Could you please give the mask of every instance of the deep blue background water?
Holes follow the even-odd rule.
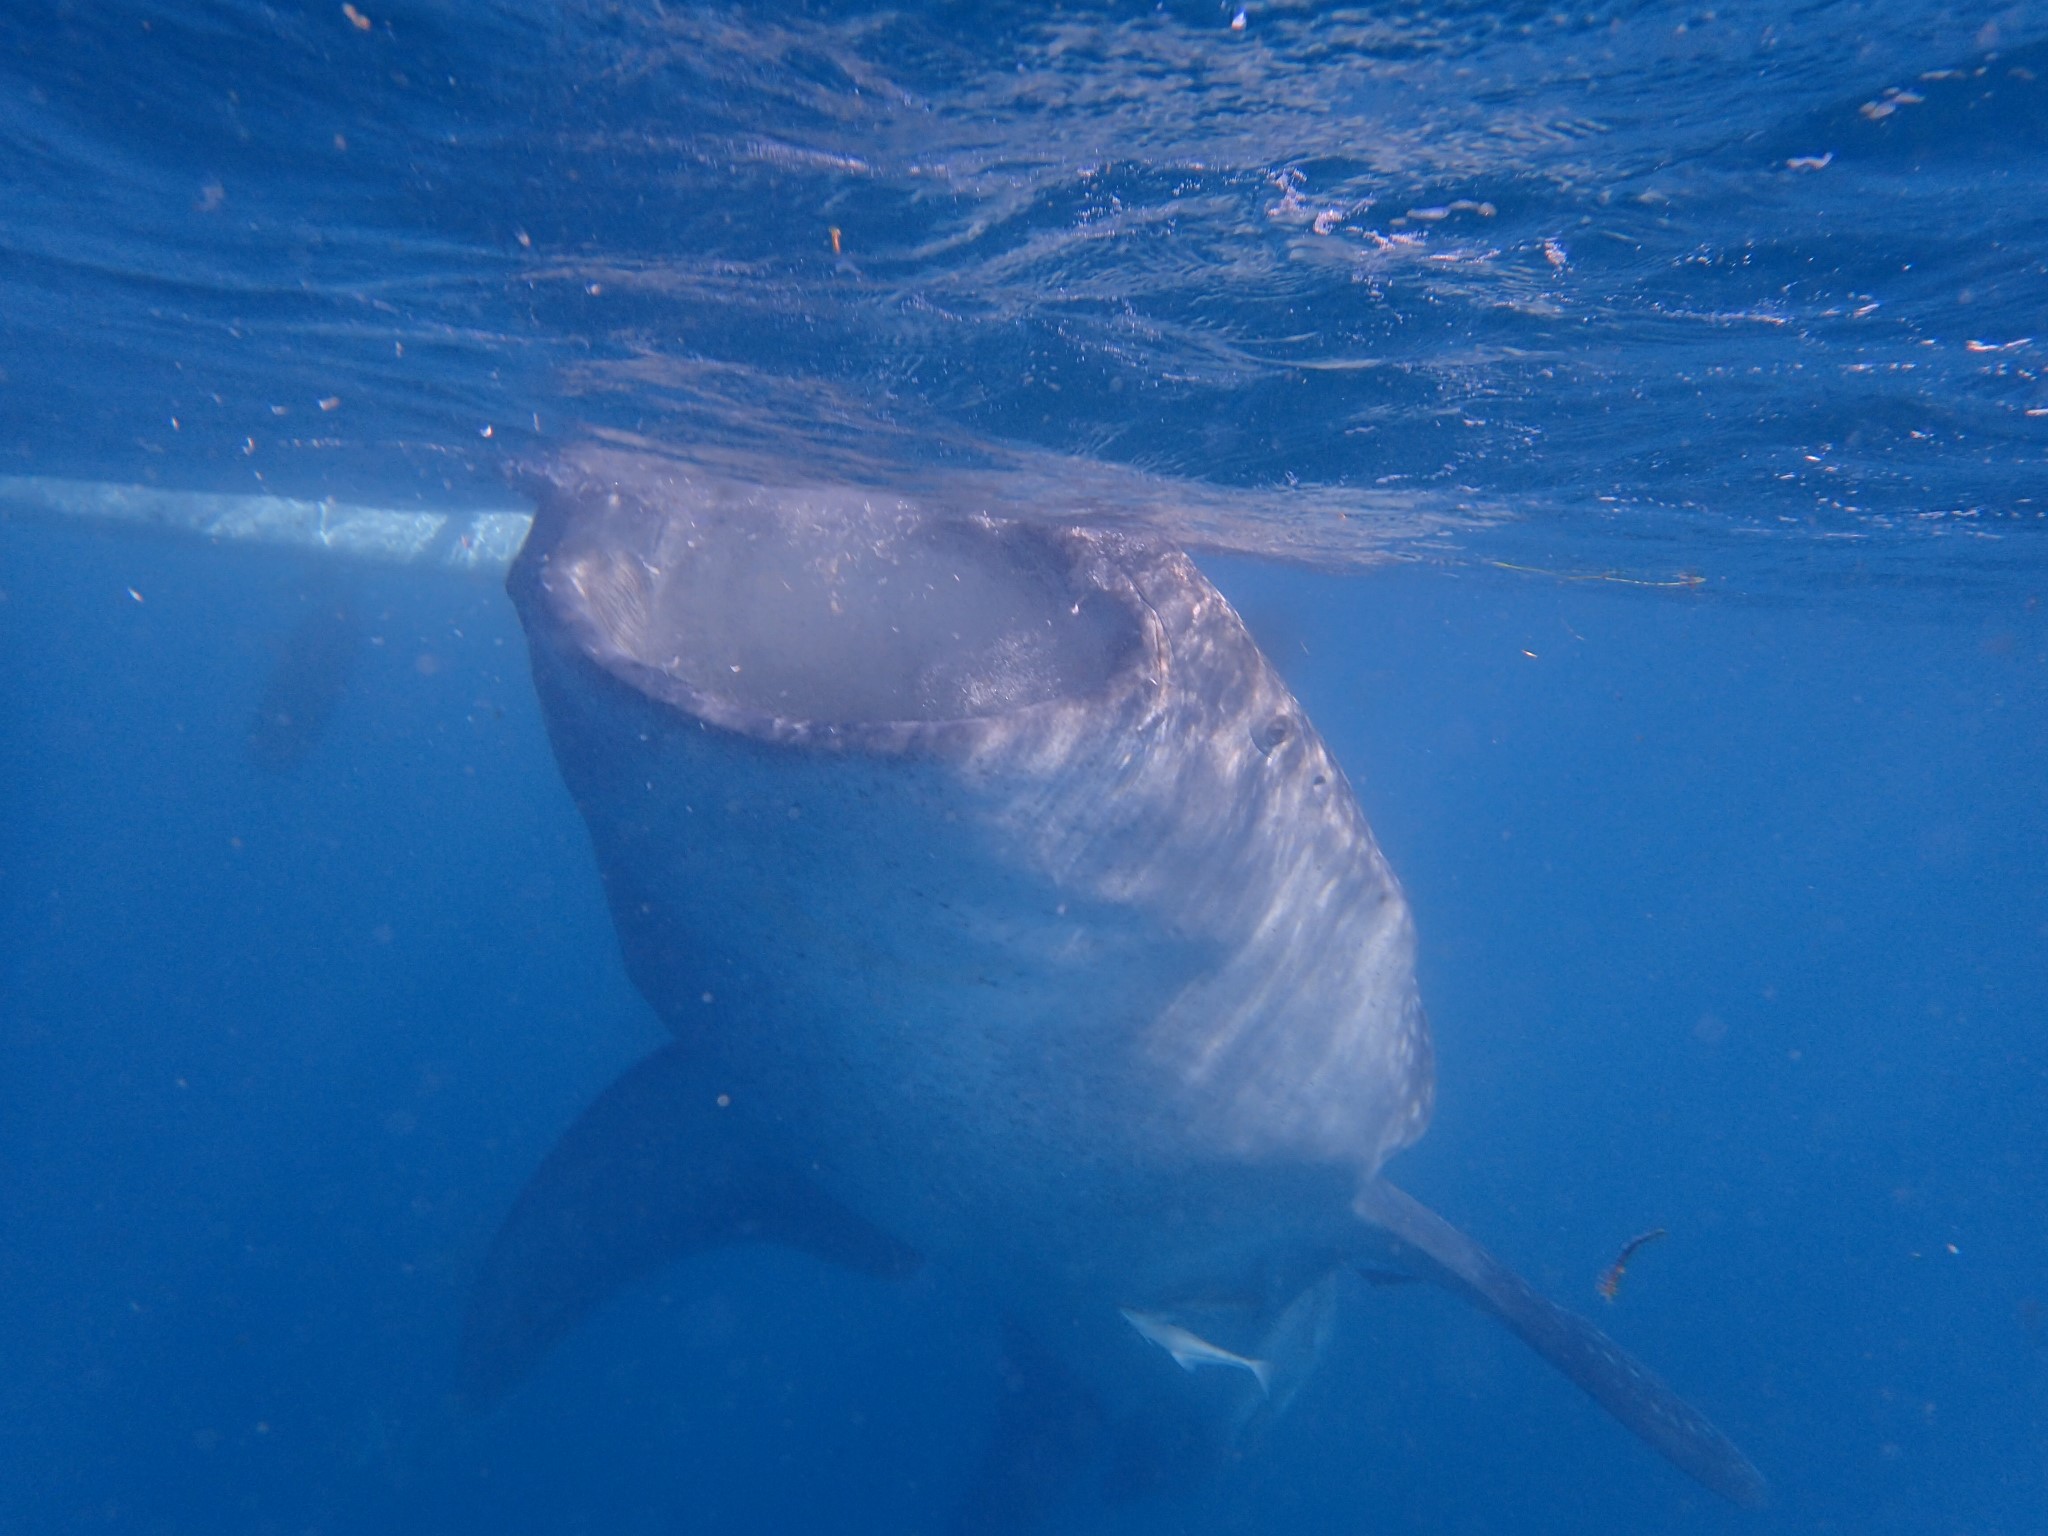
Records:
[[[1325,11],[1035,10],[367,6],[368,32],[329,6],[14,6],[0,19],[0,472],[444,504],[506,501],[505,464],[599,429],[635,433],[755,474],[793,465],[1033,513],[1151,519],[1194,538],[1344,762],[1416,905],[1442,1081],[1436,1126],[1397,1166],[1404,1182],[1656,1365],[1752,1451],[1779,1493],[1761,1517],[1713,1507],[1486,1320],[1434,1292],[1359,1290],[1331,1360],[1263,1456],[1231,1470],[1198,1509],[1110,1511],[1104,1529],[2034,1532],[2048,1498],[2048,803],[2048,618],[2042,610],[2048,18],[2035,7],[1769,7]],[[618,1300],[498,1415],[464,1419],[449,1398],[463,1291],[504,1208],[557,1131],[658,1032],[621,974],[585,839],[546,750],[511,609],[491,584],[9,518],[0,531],[0,1529],[177,1532],[939,1530],[989,1423],[993,1338],[939,1278],[875,1287],[769,1252],[721,1255]],[[248,760],[248,723],[293,625],[336,589],[367,619],[362,651],[328,730],[282,775]],[[1612,1309],[1591,1284],[1623,1238],[1659,1224]]]

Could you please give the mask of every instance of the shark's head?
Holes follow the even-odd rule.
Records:
[[[894,498],[832,488],[741,487],[642,459],[586,451],[556,466],[544,504],[573,504],[575,515],[537,533],[550,542],[546,580],[552,606],[594,659],[726,727],[761,736],[823,731],[854,740],[884,728],[990,720],[1067,700],[1097,699],[1147,657],[1145,614],[1126,583],[1092,581],[1059,530],[980,517],[933,517]]]

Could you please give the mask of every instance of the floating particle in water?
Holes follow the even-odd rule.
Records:
[[[1667,1229],[1657,1227],[1639,1234],[1625,1243],[1613,1261],[1603,1272],[1596,1283],[1596,1290],[1609,1304],[1615,1300],[1628,1263],[1640,1248],[1667,1235]]]

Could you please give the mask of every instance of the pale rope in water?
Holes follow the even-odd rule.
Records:
[[[502,576],[523,543],[532,521],[530,512],[505,510],[442,512],[371,507],[328,499],[310,500],[267,495],[171,490],[142,486],[30,476],[0,476],[0,513],[102,520],[220,542],[241,542],[310,549],[375,563],[430,567]]]

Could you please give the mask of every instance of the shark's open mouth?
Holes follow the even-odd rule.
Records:
[[[585,521],[554,555],[547,586],[595,658],[676,684],[723,724],[761,718],[826,726],[981,719],[1103,692],[1142,647],[1143,623],[1128,587],[1096,578],[1082,548],[1068,532],[980,519],[938,519],[895,502],[842,491],[734,494],[712,482],[671,486],[656,515],[614,490],[605,516]]]
[[[832,721],[936,720],[981,717],[1101,690],[1137,637],[1129,617],[1099,592],[1079,588],[1049,542],[1025,528],[883,520],[854,508],[831,508],[801,522],[786,516],[741,540],[699,546],[675,562],[659,586],[643,653],[647,661],[739,706],[782,717]]]

